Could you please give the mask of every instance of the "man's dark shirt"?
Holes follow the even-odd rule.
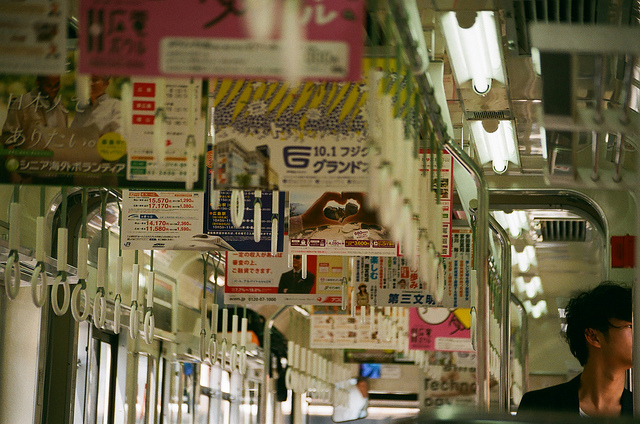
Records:
[[[527,413],[543,412],[550,413],[563,413],[573,415],[579,415],[579,392],[581,374],[568,382],[546,388],[525,393],[520,403],[518,410],[518,415],[523,415]],[[625,388],[620,399],[622,416],[633,415],[633,400],[631,392]]]
[[[278,293],[299,294],[310,294],[315,284],[315,277],[313,273],[307,271],[307,277],[303,279],[300,271],[291,270],[282,274],[279,282]]]

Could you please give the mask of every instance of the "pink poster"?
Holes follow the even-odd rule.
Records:
[[[453,309],[433,307],[410,308],[409,323],[409,348],[414,350],[467,352],[474,351],[471,344],[470,321],[470,309],[466,308]]]
[[[286,14],[283,10],[284,1],[276,0],[264,3],[259,11],[245,10],[247,3],[239,0],[80,0],[79,46],[81,54],[79,68],[82,73],[123,75],[207,76],[282,79],[290,58],[290,51],[294,51],[302,57],[302,77],[311,80],[360,80],[364,31],[364,0],[303,0],[297,14],[304,36],[299,46],[291,50],[291,45],[282,42]],[[263,38],[257,38],[256,30],[262,27]]]

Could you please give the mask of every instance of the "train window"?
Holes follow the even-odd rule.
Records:
[[[137,354],[138,360],[137,387],[136,394],[136,409],[135,424],[146,424],[155,422],[156,389],[155,391],[156,359],[150,355],[139,353]]]
[[[92,326],[88,321],[82,321],[79,325],[77,360],[75,404],[74,423],[93,423],[100,424],[113,422],[115,398],[115,377],[117,350],[117,337],[101,331]]]

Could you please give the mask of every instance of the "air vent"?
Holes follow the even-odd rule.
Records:
[[[586,221],[582,220],[541,220],[540,222],[541,234],[544,242],[582,242],[586,240],[586,234],[587,230],[586,225]]]
[[[509,110],[503,110],[501,111],[466,111],[465,115],[466,115],[467,120],[511,120],[511,114]]]

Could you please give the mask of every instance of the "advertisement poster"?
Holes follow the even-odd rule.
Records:
[[[239,226],[236,228],[232,223],[230,202],[232,197],[230,191],[218,192],[216,209],[211,208],[208,195],[202,192],[183,192],[140,190],[123,190],[122,215],[122,249],[149,249],[219,251],[243,251],[260,252],[271,251],[273,205],[272,200],[272,192],[261,191],[261,201],[256,201],[254,191],[239,191],[244,199],[244,207],[237,218]],[[281,252],[284,245],[284,222],[278,221],[276,246]],[[285,209],[285,195],[280,195],[278,203],[279,210]],[[255,220],[259,216],[260,220],[256,227]],[[255,211],[259,206],[259,214]]]
[[[225,274],[226,279],[225,290],[225,304],[243,304],[252,303],[286,305],[342,304],[342,297],[343,262],[342,257],[334,256],[310,256],[293,255],[292,265],[289,269],[287,255],[261,252],[227,252]],[[307,270],[305,277],[303,269],[305,258]]]
[[[451,352],[428,352],[428,365],[421,390],[419,394],[420,410],[429,410],[446,405],[450,406],[475,407],[476,403],[476,373],[477,361],[475,353]]]
[[[360,80],[361,59],[364,42],[364,0],[301,0],[297,19],[287,14],[281,1],[267,2],[155,0],[80,0],[79,46],[81,57],[80,71],[86,73],[104,72],[128,75],[215,76],[277,79],[282,77],[291,61],[287,59],[288,46],[282,42],[283,22],[297,20],[306,36],[298,53],[302,56],[302,76],[316,80]],[[253,4],[257,9],[246,9]],[[272,23],[267,16],[273,16]],[[261,29],[262,34],[255,33]]]
[[[451,229],[451,247],[452,253],[451,257],[445,258],[445,289],[443,302],[443,306],[455,308],[467,308],[471,307],[471,297],[470,292],[471,274],[473,263],[473,237],[471,228],[461,228],[457,227]]]
[[[61,74],[65,71],[66,61],[67,27],[67,1],[36,0],[10,1],[0,1],[0,74],[23,74],[38,75]]]
[[[366,206],[365,194],[360,192],[341,192],[294,191],[290,195],[291,207],[289,223],[289,249],[290,253],[327,254],[350,256],[364,255],[397,256],[397,244],[391,240],[389,231],[385,228],[378,224],[377,214]]]
[[[404,307],[435,306],[450,308],[470,307],[471,241],[471,229],[453,228],[453,245],[454,255],[449,258],[444,258],[445,266],[445,288],[442,302],[436,303],[434,294],[425,292],[428,286],[419,279],[417,269],[411,267],[407,260],[402,257],[384,257],[372,256],[355,258],[354,263],[355,272],[354,277],[355,284],[359,291],[368,298],[369,304],[377,306],[400,306]]]
[[[466,308],[453,309],[436,307],[421,307],[409,309],[409,348],[413,350],[442,351],[473,352],[470,330],[471,322],[470,309]]]
[[[366,98],[366,85],[359,83],[305,83],[293,88],[281,82],[258,82],[247,80],[217,80],[209,80],[210,102],[215,108],[215,126],[214,163],[215,187],[219,189],[238,188],[255,188],[289,190],[316,188],[328,191],[341,191],[346,187],[354,191],[367,190],[368,178],[369,151],[366,144],[364,103]]]
[[[148,79],[136,78],[131,80],[132,92],[131,118],[132,122],[131,136],[127,142],[128,159],[127,164],[127,177],[129,181],[142,182],[137,185],[147,187],[146,182],[155,181],[173,182],[180,181],[191,184],[203,178],[199,164],[204,147],[204,108],[202,102],[202,79]],[[164,152],[154,150],[154,131],[156,131],[155,120],[160,118],[157,111],[159,102],[164,104],[163,111],[166,115],[165,119]],[[157,155],[164,153],[164,160]],[[164,83],[164,89],[158,85]]]
[[[310,347],[321,349],[389,349],[394,350],[398,348],[398,334],[404,339],[407,316],[401,316],[397,318],[383,317],[379,320],[378,315],[374,316],[373,324],[369,314],[363,318],[358,314],[354,317],[348,314],[311,314]],[[395,326],[391,325],[391,320],[395,320]]]
[[[451,257],[451,234],[452,218],[453,184],[453,156],[444,149],[441,155],[440,164],[441,169],[440,176],[440,203],[442,206],[443,217],[442,246],[441,256],[445,257]],[[426,167],[421,172],[428,172],[432,166],[437,168],[437,157],[433,155],[427,150],[425,155],[421,149],[420,153],[424,154]],[[434,170],[433,177],[433,189],[435,190],[438,186],[437,174]]]
[[[0,124],[2,128],[0,154],[0,183],[117,187],[160,187],[167,189],[203,188],[204,139],[202,115],[204,110],[199,101],[192,105],[184,95],[186,80],[166,80],[166,102],[165,141],[167,156],[165,163],[158,163],[149,147],[153,145],[156,85],[152,82],[104,75],[91,75],[86,82],[86,98],[81,100],[76,88],[76,73],[72,72],[67,74],[31,77],[3,76],[7,89],[0,94]],[[123,98],[123,91],[130,86],[133,91],[132,103]],[[191,146],[187,146],[186,130],[191,127],[198,136],[191,137]],[[193,122],[187,123],[187,116],[193,117]],[[200,91],[194,91],[201,99]]]

